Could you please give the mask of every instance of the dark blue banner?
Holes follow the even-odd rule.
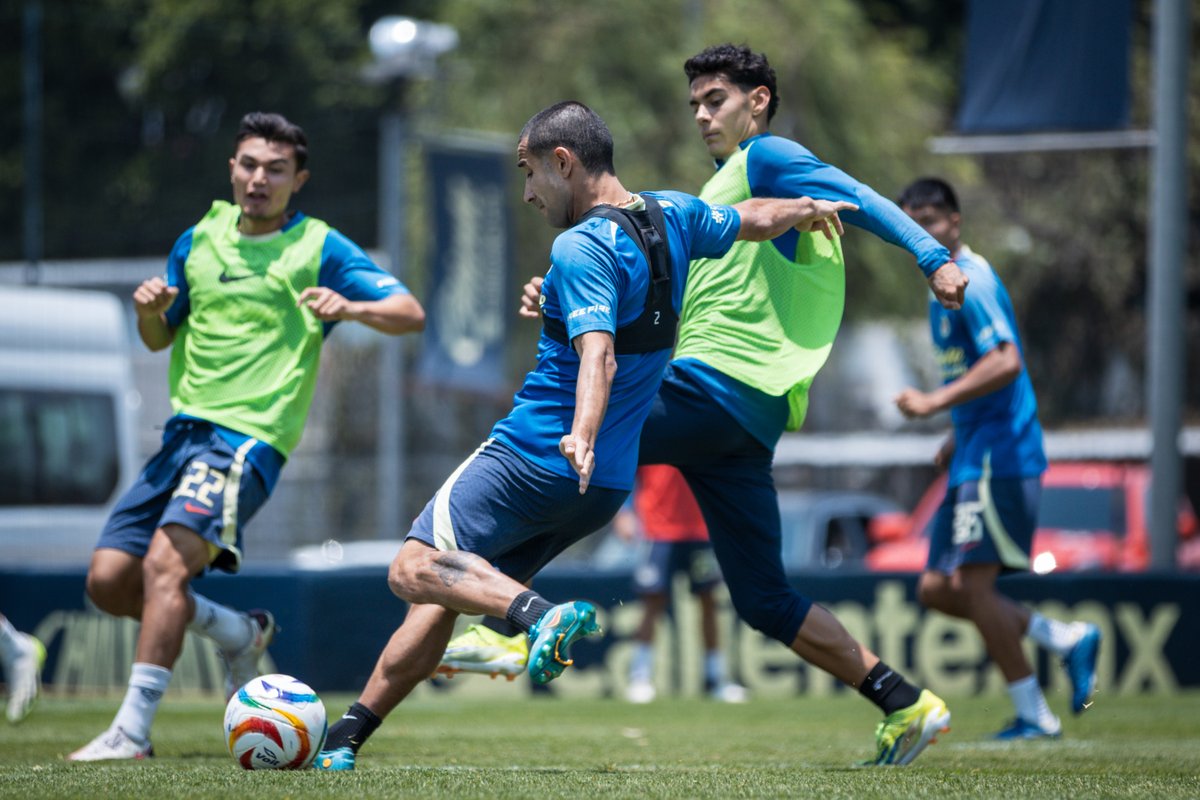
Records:
[[[961,133],[1009,133],[1051,131],[1094,131],[1127,128],[1130,98],[1129,71],[1132,0],[969,0],[966,54],[962,97],[956,125]]]
[[[420,380],[438,385],[487,392],[505,388],[504,345],[515,301],[511,287],[512,253],[509,191],[514,173],[512,149],[473,144],[449,145],[432,142],[427,146],[428,170],[432,197],[433,237],[429,290],[424,301],[427,319],[418,366]]]
[[[999,586],[1007,595],[1051,617],[1096,623],[1104,635],[1097,669],[1101,694],[1165,694],[1200,686],[1200,574],[1086,574],[1006,577]],[[270,647],[268,670],[293,674],[320,691],[356,691],[363,686],[390,635],[403,619],[406,607],[388,590],[385,565],[374,568],[314,571],[249,569],[240,576],[209,576],[192,583],[195,591],[235,608],[270,607],[283,630]],[[967,623],[924,610],[915,598],[916,576],[834,571],[794,575],[796,587],[830,609],[854,636],[914,680],[948,696],[1006,692],[1003,678],[988,658],[979,634]],[[0,609],[18,629],[38,635],[49,649],[45,683],[59,693],[104,690],[119,694],[127,683],[137,637],[137,622],[99,613],[84,604],[84,572],[0,571]],[[612,697],[624,692],[642,609],[633,592],[629,575],[585,572],[539,576],[533,587],[551,600],[586,599],[599,606],[604,635],[574,645],[575,666],[549,688],[561,697]],[[738,621],[723,590],[718,601],[718,628],[731,673],[756,696],[824,695],[845,690],[836,680]],[[703,652],[697,608],[683,577],[676,587],[668,618],[660,621],[656,660],[662,693],[699,694],[703,687]],[[222,665],[212,642],[189,633],[172,677],[171,691],[222,692]],[[452,692],[465,697],[533,689],[525,677],[512,684],[472,675],[422,684],[417,692]],[[1066,674],[1056,659],[1025,644],[1049,696],[1057,702],[1069,692]]]

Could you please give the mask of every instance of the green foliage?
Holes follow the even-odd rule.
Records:
[[[877,711],[852,692],[829,698],[796,698],[728,707],[699,699],[659,701],[649,706],[632,706],[616,701],[523,699],[516,684],[510,700],[468,701],[443,697],[404,703],[365,746],[356,773],[243,772],[224,751],[220,736],[220,701],[186,702],[168,698],[157,717],[154,736],[158,757],[147,762],[75,765],[59,759],[107,725],[116,701],[50,699],[22,725],[0,727],[0,798],[205,798],[473,798],[586,797],[669,798],[791,797],[900,799],[910,797],[1000,798],[1035,797],[1185,798],[1197,796],[1195,753],[1200,744],[1198,693],[1128,697],[1104,695],[1082,719],[1066,719],[1062,741],[999,745],[986,738],[1003,724],[1004,698],[951,699],[954,729],[908,768],[852,769],[853,762],[870,754]],[[325,697],[330,713],[340,713],[351,697]]]
[[[916,58],[914,35],[882,36],[868,24],[858,6],[838,0],[785,4],[746,0],[719,3],[672,0],[657,3],[562,0],[549,5],[531,0],[498,4],[484,0],[454,0],[441,6],[440,18],[458,28],[462,42],[449,67],[455,85],[474,87],[472,92],[453,92],[445,107],[445,122],[452,127],[479,127],[513,135],[534,112],[560,99],[579,99],[596,109],[613,129],[618,173],[631,188],[677,188],[695,193],[712,173],[712,164],[691,120],[683,61],[703,47],[723,41],[744,42],[768,54],[776,70],[782,103],[772,131],[796,139],[824,158],[889,196],[930,159],[923,147],[925,138],[941,129],[954,77]],[[879,312],[913,314],[925,289],[910,257],[857,232],[848,239],[852,316]],[[552,233],[529,213],[518,213],[522,233],[521,263],[540,264]]]
[[[51,258],[165,254],[177,236],[200,217],[214,198],[229,197],[227,167],[238,120],[246,112],[260,109],[280,111],[303,125],[311,138],[314,179],[302,201],[304,209],[319,216],[346,207],[350,213],[328,214],[353,237],[373,234],[375,111],[381,93],[357,77],[367,55],[356,3],[313,0],[212,0],[103,0],[89,3],[46,0],[43,31],[46,256]],[[20,135],[0,139],[0,215],[6,227],[0,235],[0,258],[19,257],[19,187]],[[5,39],[16,46],[4,49],[4,64],[19,67],[20,41],[20,4],[2,14]],[[20,69],[4,69],[0,98],[10,108],[20,108]],[[20,114],[9,114],[3,124],[20,132]]]
[[[890,198],[918,174],[939,174],[957,185],[964,204],[964,239],[992,261],[1011,290],[1045,421],[1140,414],[1139,390],[1126,381],[1125,400],[1111,396],[1111,374],[1144,370],[1149,154],[1144,151],[1097,151],[958,158],[932,156],[925,141],[951,129],[962,52],[963,0],[807,0],[790,4],[765,0],[507,0],[344,0],[44,0],[45,256],[52,259],[162,254],[214,199],[229,196],[225,164],[239,116],[257,108],[280,110],[306,127],[312,143],[312,179],[297,204],[369,247],[375,245],[377,122],[388,92],[360,80],[369,25],[382,14],[408,14],[454,25],[460,48],[443,59],[439,78],[414,82],[407,94],[416,132],[431,137],[450,129],[486,132],[513,139],[527,117],[554,101],[573,97],[594,106],[613,128],[618,172],[630,187],[698,190],[713,169],[690,118],[682,60],[718,41],[743,42],[769,55],[778,73],[782,106],[773,127]],[[0,102],[11,112],[0,117],[0,261],[22,257],[21,0],[0,3]],[[860,230],[847,232],[848,318],[916,317],[924,314],[924,286],[908,255]],[[1137,1],[1131,89],[1135,127],[1149,126],[1153,0]],[[521,278],[544,271],[552,230],[526,209],[517,209],[517,257]],[[1200,262],[1192,246],[1184,280],[1189,304],[1184,341],[1200,342]],[[424,221],[422,203],[413,202],[411,282],[420,292]],[[1189,197],[1200,197],[1200,132],[1189,137]],[[1192,58],[1190,117],[1200,115],[1200,60]],[[1189,243],[1200,233],[1200,204],[1189,205]],[[1186,383],[1190,415],[1200,408],[1200,381]],[[532,328],[525,326],[513,348],[528,354]],[[1200,347],[1189,347],[1189,373],[1200,373]],[[420,171],[414,160],[410,197],[421,197]],[[1193,32],[1200,30],[1200,0],[1193,0]],[[511,202],[521,204],[515,168]]]

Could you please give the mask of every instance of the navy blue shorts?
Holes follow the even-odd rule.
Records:
[[[790,647],[813,603],[791,587],[782,563],[782,533],[778,501],[772,475],[773,451],[755,438],[690,378],[669,366],[642,432],[639,449],[639,464],[674,464],[684,475],[704,516],[715,555],[737,613],[750,626]]]
[[[242,527],[265,502],[268,495],[261,478],[244,456],[258,440],[252,439],[236,450],[220,436],[211,424],[196,420],[171,420],[164,432],[162,448],[148,462],[135,482],[117,502],[99,538],[97,548],[113,548],[143,558],[157,529],[168,524],[178,524],[195,532],[218,550],[210,566],[234,573],[240,568],[242,554]]]
[[[964,564],[1000,564],[1003,572],[1023,571],[1030,569],[1030,555],[1041,490],[1041,477],[1023,478],[990,478],[986,476],[978,481],[967,481],[958,486],[949,488],[931,523],[928,570],[951,574]]]
[[[721,574],[710,543],[706,541],[648,541],[641,543],[645,549],[644,556],[634,574],[634,589],[641,594],[669,594],[674,575],[682,573],[688,576],[690,592],[696,594],[711,591],[720,583]]]
[[[585,494],[579,495],[578,482],[552,473],[528,461],[500,442],[488,440],[448,478],[417,518],[408,536],[444,551],[470,552],[487,560],[506,575],[524,583],[567,547],[603,526],[617,513],[629,492],[590,486]]]

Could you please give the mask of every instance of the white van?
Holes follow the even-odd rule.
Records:
[[[0,565],[8,568],[54,564],[86,566],[111,506],[136,477],[136,426],[140,398],[133,381],[129,323],[119,299],[105,292],[0,285]]]

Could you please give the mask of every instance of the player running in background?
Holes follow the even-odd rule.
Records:
[[[704,691],[712,699],[736,703],[746,701],[746,688],[727,680],[725,661],[719,645],[715,590],[721,583],[720,569],[715,559],[701,512],[682,475],[675,468],[664,465],[649,465],[638,468],[631,507],[627,503],[613,522],[619,537],[634,542],[640,531],[643,546],[641,562],[634,572],[634,584],[643,604],[643,617],[633,637],[634,647],[625,699],[635,703],[649,703],[657,696],[653,676],[654,643],[656,624],[668,607],[674,575],[681,572],[688,577],[690,590],[699,604],[704,656]]]
[[[242,558],[242,528],[271,493],[285,460],[300,439],[315,388],[321,344],[337,321],[357,321],[390,335],[423,329],[423,308],[396,279],[373,263],[359,247],[322,221],[288,209],[292,197],[306,182],[307,139],[302,130],[279,115],[255,112],[242,118],[229,167],[234,203],[216,201],[202,220],[179,237],[168,260],[166,281],[156,277],[143,282],[133,294],[139,335],[151,351],[172,347],[169,377],[174,416],[165,425],[162,446],[114,509],[100,537],[86,578],[89,597],[105,612],[142,620],[128,690],[111,727],[67,758],[72,761],[140,759],[154,754],[149,739],[151,724],[188,630],[213,639],[225,660],[227,695],[258,674],[257,663],[277,630],[268,611],[240,612],[220,605],[188,589],[191,579],[209,569],[237,572]]]
[[[32,635],[18,631],[4,615],[0,613],[0,666],[7,685],[8,697],[6,716],[10,723],[20,723],[31,711],[40,693],[41,683],[41,671],[46,658],[46,651],[42,642]]]
[[[972,284],[961,310],[949,311],[931,302],[929,312],[933,341],[944,384],[930,393],[908,387],[895,398],[896,405],[906,417],[924,417],[949,409],[954,427],[934,459],[939,469],[949,469],[948,492],[933,521],[928,561],[917,590],[922,605],[971,622],[979,630],[990,658],[1003,673],[1017,715],[995,738],[1003,740],[1059,737],[1062,724],[1049,708],[1020,641],[1024,634],[1062,658],[1072,684],[1072,710],[1078,714],[1086,708],[1094,687],[1100,630],[1084,622],[1060,623],[1028,609],[995,590],[998,575],[1027,569],[1046,460],[1035,395],[1025,366],[1009,293],[988,262],[960,241],[960,209],[954,189],[938,178],[923,178],[906,187],[898,201],[905,211],[950,251]]]
[[[417,519],[389,570],[389,586],[409,606],[403,623],[389,641],[357,702],[331,729],[314,766],[327,770],[354,769],[357,751],[383,718],[438,666],[459,613],[501,616],[528,634],[531,643],[527,671],[537,684],[554,679],[570,664],[569,648],[576,639],[598,632],[593,606],[581,600],[555,605],[523,585],[562,550],[613,518],[633,485],[640,429],[670,356],[689,260],[723,254],[739,238],[767,239],[795,226],[837,226],[836,212],[852,206],[800,198],[713,206],[680,192],[629,193],[613,168],[611,134],[599,116],[580,103],[567,101],[542,110],[524,126],[517,145],[517,166],[525,173],[524,200],[538,209],[552,227],[568,229],[555,239],[544,288],[544,323],[535,368],[527,375],[508,416],[496,423],[488,440],[449,477]]]

